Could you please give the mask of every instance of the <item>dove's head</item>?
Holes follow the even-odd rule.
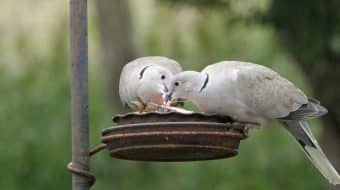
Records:
[[[165,101],[165,97],[168,92],[168,88],[170,84],[173,74],[168,70],[162,67],[153,65],[151,66],[147,66],[142,69],[139,76],[140,81],[139,92],[139,98],[141,98],[144,103],[151,102],[159,104],[163,104]]]
[[[167,101],[171,101],[175,99],[187,99],[192,100],[201,90],[205,85],[205,82],[207,78],[207,75],[199,72],[193,71],[185,71],[175,75],[172,79],[169,88],[169,92],[166,98]]]

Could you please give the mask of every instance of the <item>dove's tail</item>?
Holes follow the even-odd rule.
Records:
[[[302,120],[289,120],[291,121],[286,120],[285,121],[281,121],[284,125],[287,130],[293,135],[308,157],[315,166],[328,181],[333,185],[340,184],[340,176],[325,155],[316,140],[312,134],[310,130],[307,122]]]
[[[284,125],[287,130],[293,135],[308,157],[315,166],[328,181],[333,185],[340,184],[340,176],[325,155],[319,145],[317,141],[314,137],[310,129],[308,124],[305,120],[310,118],[319,117],[327,113],[327,109],[320,105],[320,102],[314,99],[310,98],[307,104],[303,105],[297,110],[290,113],[287,117],[279,119]]]

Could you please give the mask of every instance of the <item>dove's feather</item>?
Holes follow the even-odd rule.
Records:
[[[282,122],[285,127],[294,137],[302,149],[303,149],[307,156],[324,177],[332,184],[337,185],[335,184],[340,184],[340,177],[336,170],[335,169],[329,161],[317,142],[317,141],[312,134],[307,122],[302,120],[301,121],[297,120],[292,120],[294,121],[282,121]]]

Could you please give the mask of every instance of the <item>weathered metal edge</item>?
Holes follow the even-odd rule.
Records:
[[[154,115],[158,115],[162,116],[169,115],[190,116],[194,116],[211,117],[222,118],[230,120],[231,122],[235,122],[237,121],[227,115],[213,114],[209,114],[201,112],[185,113],[181,113],[173,111],[169,112],[146,112],[144,113],[130,112],[123,114],[119,114],[115,115],[112,117],[112,121],[116,123],[117,121],[117,119],[125,117],[132,117],[141,116],[139,117]]]
[[[146,123],[139,123],[122,125],[114,126],[107,128],[103,129],[102,131],[102,135],[104,136],[112,132],[117,132],[121,130],[128,129],[126,128],[132,129],[136,128],[137,129],[142,127],[146,128],[146,127],[150,129],[150,127],[153,128],[151,127],[160,128],[158,127],[164,125],[168,127],[172,125],[174,126],[183,125],[197,125],[195,124],[203,125],[206,127],[213,127],[211,128],[218,127],[223,128],[227,130],[236,130],[240,132],[238,133],[246,133],[245,126],[241,124],[242,125],[234,125],[231,123],[226,123],[208,122],[150,122]]]
[[[127,148],[116,149],[114,150],[110,150],[109,153],[112,157],[120,159],[134,161],[153,162],[164,162],[162,163],[169,162],[182,162],[205,161],[212,160],[223,159],[227,157],[233,157],[238,155],[238,150],[236,150],[226,147],[216,147],[216,149],[221,149],[226,150],[226,154],[215,157],[206,158],[202,159],[201,158],[193,159],[182,159],[178,160],[164,159],[132,159],[128,157],[120,155],[118,152],[125,149]],[[212,146],[205,146],[197,145],[193,145],[191,146],[200,147],[207,147],[212,148]],[[183,146],[179,146],[181,147],[185,147],[185,145]],[[130,149],[132,147],[130,147],[126,149]]]
[[[116,134],[105,136],[101,138],[101,141],[106,144],[112,140],[112,139],[116,139],[130,137],[138,136],[142,135],[147,136],[157,135],[158,136],[177,135],[181,136],[194,135],[207,135],[226,136],[240,139],[241,140],[245,139],[247,136],[243,134],[239,133],[234,133],[230,131],[223,132],[205,132],[207,131],[199,132],[182,132],[184,131],[178,132],[179,131],[169,132],[159,131],[157,132],[142,132],[136,133],[120,134]]]

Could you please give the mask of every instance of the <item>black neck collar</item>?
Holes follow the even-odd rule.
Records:
[[[209,76],[206,72],[206,75],[203,85],[200,90],[200,92],[204,91],[202,90],[205,89],[209,80]]]
[[[145,66],[140,72],[139,75],[139,79],[142,79],[144,74],[144,73],[149,66]]]

